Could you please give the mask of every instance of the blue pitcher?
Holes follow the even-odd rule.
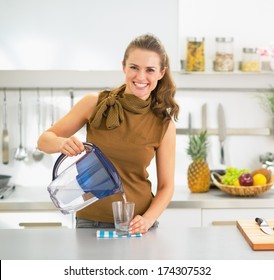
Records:
[[[47,188],[50,194],[50,197],[56,207],[64,214],[74,213],[74,212],[79,210],[102,198],[119,193],[124,193],[122,186],[120,177],[115,167],[105,156],[98,147],[93,144],[84,142],[85,150],[84,155],[80,157],[77,161],[73,163],[66,168],[58,175],[58,169],[62,163],[68,156],[61,154],[56,161],[53,168],[53,179],[51,183]]]

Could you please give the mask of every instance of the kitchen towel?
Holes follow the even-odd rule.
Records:
[[[105,238],[109,239],[114,238],[127,238],[136,237],[140,237],[143,235],[139,233],[137,234],[118,235],[116,232],[117,231],[110,230],[112,231],[98,230],[97,231],[97,238],[105,239]]]

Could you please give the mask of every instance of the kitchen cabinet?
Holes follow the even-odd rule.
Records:
[[[173,197],[167,208],[158,219],[161,228],[166,227],[178,228],[193,227],[209,227],[219,225],[235,225],[235,221],[241,219],[248,219],[253,220],[258,216],[267,219],[273,219],[274,211],[274,190],[271,189],[267,192],[255,197],[238,197],[227,194],[217,189],[211,189],[206,193],[192,193],[187,189],[177,186]],[[75,219],[74,215],[64,215],[58,211],[50,200],[46,190],[43,188],[18,187],[14,193],[9,197],[0,202],[0,228],[23,228],[22,223],[45,223],[41,226],[53,226],[71,228],[75,228]],[[30,226],[35,226],[35,224],[30,224]]]
[[[212,226],[220,226],[235,225],[237,220],[248,219],[252,220],[253,219],[255,220],[256,217],[262,217],[266,219],[273,219],[274,213],[274,207],[272,208],[266,208],[268,209],[261,208],[253,209],[255,208],[238,209],[234,208],[230,209],[202,209],[201,214],[201,219],[202,225],[203,227]]]
[[[59,227],[74,228],[74,215],[64,215],[55,207],[50,199],[46,188],[17,186],[12,194],[0,202],[0,229],[5,229],[9,228],[14,229],[32,227]]]
[[[167,208],[158,219],[160,228],[161,227],[173,227],[171,228],[178,229],[184,227],[200,227],[201,225],[201,210],[199,209],[177,209]]]
[[[210,189],[210,191],[206,193],[192,193],[187,190],[176,188],[175,194],[166,211],[162,215],[164,216],[166,223],[180,223],[180,226],[184,226],[190,224],[193,226],[207,227],[229,225],[235,226],[236,220],[245,219],[253,220],[257,217],[262,217],[266,219],[273,219],[274,211],[274,190],[271,189],[265,193],[254,197],[240,197],[227,194],[217,189]]]
[[[258,209],[251,208],[239,209],[241,208],[223,209],[210,209],[206,208],[196,209],[177,209],[167,208],[163,213],[158,220],[160,222],[159,226],[162,227],[170,226],[174,228],[191,227],[200,227],[223,226],[235,226],[237,220],[247,219],[251,220],[257,217],[262,217],[266,219],[273,219],[274,212],[274,208],[256,208]]]
[[[0,220],[0,229],[20,229],[37,227],[42,228],[62,227],[69,228],[74,228],[74,215],[64,215],[56,211],[34,212],[25,212],[17,211],[15,212],[2,212]]]
[[[55,211],[31,212],[15,211],[17,212],[11,211],[13,212],[1,212],[0,225],[0,229],[15,229],[33,227],[58,227],[75,228],[75,216],[71,214],[69,215],[64,215],[61,213]],[[167,208],[158,219],[161,227],[165,227],[170,226],[174,228],[189,227],[201,227],[201,209],[177,209]]]

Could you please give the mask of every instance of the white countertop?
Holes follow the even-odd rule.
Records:
[[[61,259],[66,260],[88,259],[89,260],[102,260],[106,259],[111,260],[166,260],[222,260],[226,259],[233,260],[274,260],[274,251],[253,251],[240,232],[235,226],[224,227],[190,228],[183,228],[177,229],[159,226],[161,227],[152,230],[138,238],[106,239],[97,239],[95,229],[6,229],[0,230],[0,238],[1,242],[0,259],[33,260],[37,259],[42,260],[48,259],[55,260]]]
[[[257,196],[251,197],[246,197],[234,196],[226,193],[222,191],[217,188],[211,188],[208,192],[204,193],[192,193],[187,189],[181,189],[177,188],[175,192],[172,200],[169,206],[171,208],[234,208],[274,208],[274,189],[270,189],[270,190]]]
[[[176,190],[172,199],[168,207],[171,208],[226,208],[274,208],[274,189],[271,189],[267,192],[255,197],[240,197],[227,194],[215,188],[211,189],[206,193],[192,193],[186,188],[180,187],[176,187]],[[7,197],[1,200],[0,201],[0,211],[52,211],[57,210],[50,199],[47,189],[40,187],[30,187],[16,186],[16,189]]]

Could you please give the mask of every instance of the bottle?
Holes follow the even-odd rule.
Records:
[[[199,71],[203,71],[205,70],[205,66],[204,47],[204,38],[192,37],[188,37],[187,40],[187,50],[186,67],[186,71],[192,72]]]
[[[214,71],[225,72],[229,72],[234,70],[234,64],[233,43],[233,38],[231,37],[217,37],[215,38],[216,44],[216,49],[214,65]]]
[[[241,65],[241,71],[248,72],[259,72],[260,70],[260,55],[257,53],[257,49],[255,48],[243,48],[242,60]]]

